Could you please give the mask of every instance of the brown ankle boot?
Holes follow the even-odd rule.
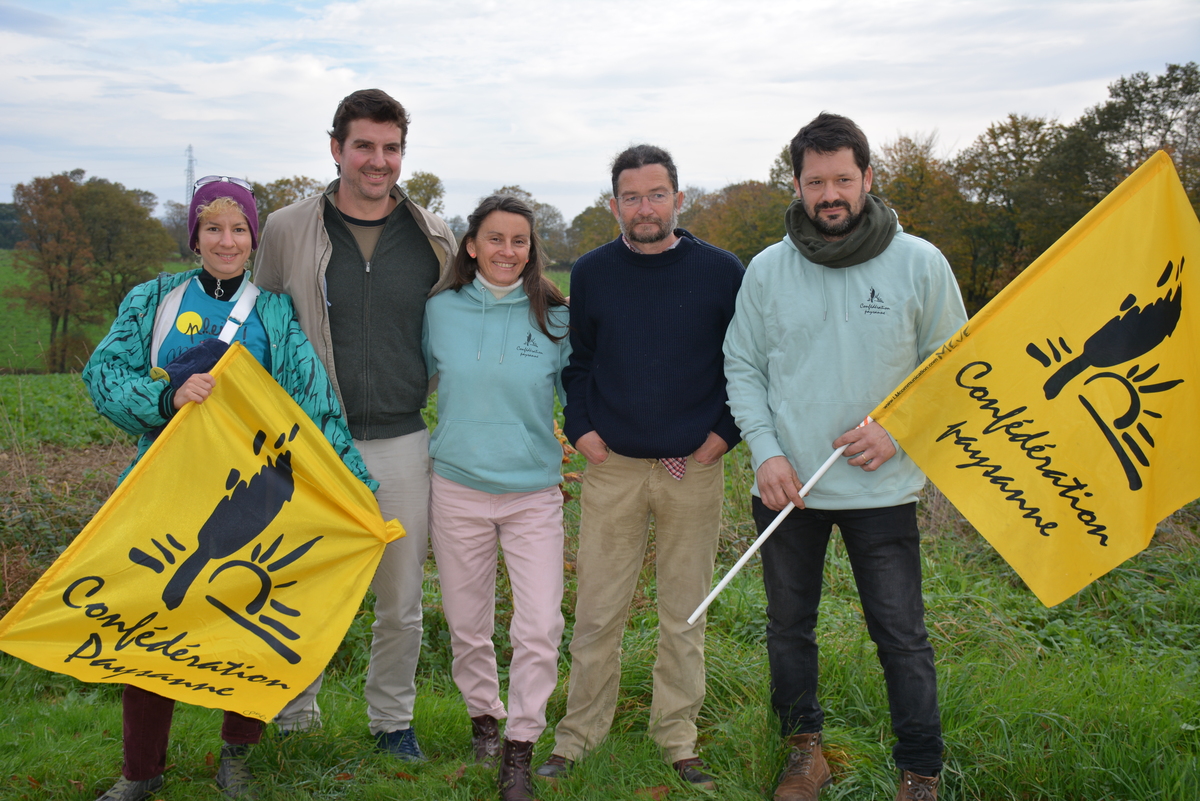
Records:
[[[497,720],[489,714],[471,718],[472,726],[472,745],[476,764],[485,766],[490,769],[495,769],[499,764],[501,753],[501,744]]]
[[[796,734],[787,738],[791,749],[774,795],[775,801],[817,801],[820,791],[832,783],[831,772],[821,750],[822,732],[804,734]]]
[[[531,765],[534,743],[503,739],[503,752],[499,772],[499,787],[502,801],[534,801],[531,773]]]
[[[904,769],[895,801],[936,801],[939,778],[923,776]]]

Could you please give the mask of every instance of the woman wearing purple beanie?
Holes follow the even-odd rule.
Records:
[[[226,346],[217,339],[228,322],[242,320],[234,335],[316,423],[352,473],[373,490],[377,488],[353,443],[326,372],[298,323],[289,297],[260,290],[252,284],[245,266],[258,243],[258,215],[252,190],[245,181],[225,176],[210,176],[197,180],[189,209],[190,245],[201,259],[201,269],[164,275],[136,287],[127,295],[109,332],[90,357],[82,376],[98,411],[128,433],[139,436],[138,451],[122,481],[174,414],[188,402],[202,403],[212,392],[216,380],[209,372]],[[123,694],[123,777],[97,801],[143,801],[161,790],[174,701],[128,684]],[[221,731],[223,743],[216,781],[225,796],[232,799],[256,799],[254,778],[246,764],[247,749],[261,739],[263,722],[226,710]]]

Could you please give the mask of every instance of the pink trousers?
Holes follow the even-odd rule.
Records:
[[[431,483],[429,536],[436,561],[453,652],[452,675],[472,717],[487,715],[507,720],[505,738],[534,743],[545,729],[547,700],[556,686],[558,651],[564,624],[561,608],[563,592],[563,553],[562,496],[557,486],[537,491],[494,495],[464,486],[433,473]],[[509,631],[513,652],[510,669],[508,712],[500,699],[496,657],[493,641],[498,547],[503,551],[513,593],[513,616]]]

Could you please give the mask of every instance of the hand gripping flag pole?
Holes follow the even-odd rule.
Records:
[[[752,544],[686,621],[690,626],[697,620],[752,556],[796,507],[792,501],[786,505],[772,522]],[[849,445],[843,445],[835,450],[800,489],[798,493],[801,498],[805,497],[811,489],[844,452]],[[873,420],[869,415],[858,427],[865,426]]]

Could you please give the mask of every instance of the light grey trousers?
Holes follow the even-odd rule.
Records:
[[[375,494],[385,519],[398,519],[406,531],[405,536],[387,545],[371,586],[376,595],[371,653],[365,689],[370,728],[374,735],[410,727],[415,703],[415,678],[422,638],[422,592],[423,568],[428,549],[428,513],[430,470],[428,453],[429,433],[424,429],[406,436],[379,440],[354,440],[371,475],[381,485]],[[319,724],[320,712],[317,697],[323,675],[280,711],[275,721],[283,731],[304,730]]]

